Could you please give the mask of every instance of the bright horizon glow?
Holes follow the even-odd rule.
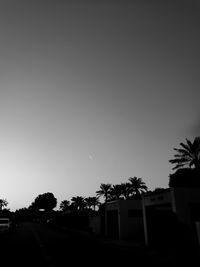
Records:
[[[187,138],[191,140],[200,135],[200,109],[199,105],[200,93],[200,51],[199,27],[200,23],[199,8],[197,1],[185,1],[181,6],[179,1],[117,1],[101,1],[97,4],[92,1],[58,1],[20,1],[12,2],[0,1],[0,25],[1,35],[0,52],[1,56],[0,69],[0,120],[1,124],[0,139],[0,198],[5,198],[8,202],[8,208],[13,210],[29,206],[40,193],[52,192],[58,201],[58,206],[62,200],[70,200],[74,196],[94,196],[102,183],[116,184],[128,181],[128,177],[141,177],[150,190],[160,187],[168,187],[169,176],[173,166],[168,162],[174,155],[173,149]]]

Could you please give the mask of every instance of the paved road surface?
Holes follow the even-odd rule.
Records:
[[[54,267],[77,266],[110,266],[130,266],[134,267],[141,266],[166,266],[175,267],[180,266],[182,267],[184,262],[191,263],[187,266],[200,266],[200,264],[196,265],[193,262],[193,257],[182,251],[178,260],[180,263],[175,263],[174,259],[169,257],[165,252],[163,255],[149,252],[146,251],[140,247],[130,246],[118,246],[98,239],[92,238],[88,235],[84,235],[76,232],[63,230],[46,224],[30,223],[23,223],[15,232],[0,234],[0,266],[7,267],[20,267]]]
[[[49,226],[45,224],[29,223],[24,223],[13,233],[0,234],[0,259],[3,267],[9,266],[32,267],[32,266],[37,267],[80,266],[93,266],[97,265],[106,266],[113,266],[120,263],[124,263],[122,266],[130,265],[130,261],[132,266],[137,266],[137,263],[140,263],[140,266],[148,262],[148,257],[144,255],[142,251],[137,249],[126,249],[120,248],[106,244],[92,238],[72,232],[60,230]]]

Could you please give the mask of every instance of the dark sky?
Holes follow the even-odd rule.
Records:
[[[168,177],[173,168],[168,161],[174,156],[173,147],[177,147],[186,138],[192,139],[200,133],[200,86],[200,8],[199,1],[178,1],[174,0],[140,1],[83,1],[35,0],[17,1],[1,0],[0,5],[0,120],[1,124],[0,139],[0,197],[6,198],[11,209],[28,206],[38,194],[50,191],[61,201],[78,195],[85,196],[94,196],[101,183],[115,184],[128,181],[131,176],[141,177],[150,189],[168,186]]]

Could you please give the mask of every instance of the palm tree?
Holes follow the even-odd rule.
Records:
[[[72,202],[72,206],[73,206],[78,210],[83,210],[86,205],[85,200],[85,198],[81,196],[75,196],[77,197],[72,197],[71,202]]]
[[[143,193],[147,191],[148,189],[146,185],[142,180],[142,178],[132,177],[131,177],[128,179],[130,183],[130,191],[131,191],[133,195],[139,196]]]
[[[100,190],[96,191],[97,196],[101,197],[101,196],[105,198],[105,202],[107,202],[110,196],[111,189],[112,185],[110,184],[103,184],[103,182],[100,186]]]
[[[170,163],[175,164],[176,164],[174,168],[173,166],[173,170],[178,169],[185,167],[193,167],[200,171],[200,137],[196,137],[193,142],[192,142],[186,138],[186,144],[185,144],[181,142],[180,145],[183,148],[174,148],[175,151],[178,152],[178,153],[174,155],[174,159],[169,160]]]
[[[92,198],[92,204],[94,211],[96,210],[96,206],[99,206],[100,204],[99,197],[95,196],[93,197]]]
[[[60,204],[60,210],[62,210],[64,212],[68,211],[70,208],[70,201],[66,200],[63,200]]]
[[[115,184],[117,185],[113,185],[111,188],[110,193],[111,198],[116,199],[118,200],[118,198],[119,200],[122,194],[122,188],[120,184]]]
[[[94,212],[96,208],[96,206],[101,202],[98,201],[98,197],[94,196],[95,197],[89,197],[85,198],[86,206],[88,206],[88,208],[94,207],[93,208]]]
[[[122,197],[126,200],[128,199],[131,193],[131,184],[127,182],[128,183],[121,183],[121,193]]]
[[[0,199],[0,211],[4,208],[2,207],[6,207],[8,204],[7,200],[5,199]]]

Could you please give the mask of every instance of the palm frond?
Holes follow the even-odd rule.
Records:
[[[193,143],[189,140],[186,138],[186,141],[188,145],[188,147],[192,147],[193,145]]]
[[[181,142],[180,144],[185,150],[190,151],[191,150],[191,146],[189,146]]]
[[[190,161],[191,159],[187,157],[177,157],[177,158],[169,160],[169,162],[173,164],[174,163],[182,163]]]
[[[176,149],[177,152],[183,155],[186,155],[191,156],[191,153],[188,151],[184,149]]]

